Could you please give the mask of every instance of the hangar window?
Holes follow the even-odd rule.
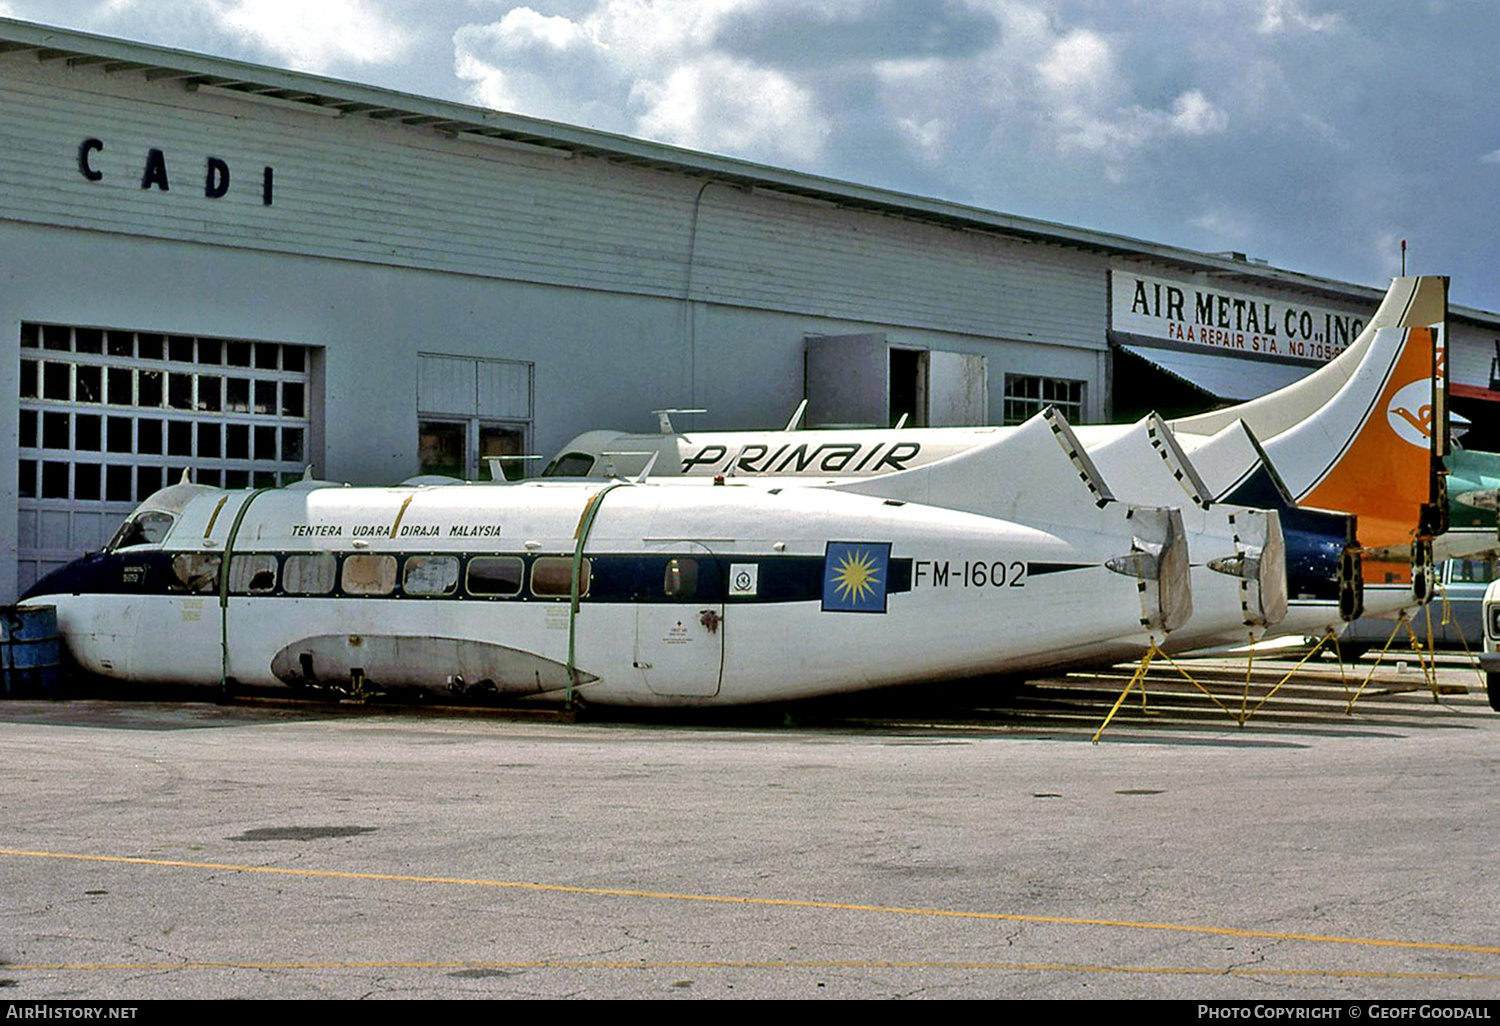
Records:
[[[1008,425],[1020,424],[1049,406],[1056,408],[1071,424],[1083,423],[1085,414],[1086,381],[1061,379],[1030,375],[1006,374],[1005,379],[1004,406],[1004,423]]]
[[[523,477],[523,458],[530,445],[533,403],[533,365],[526,362],[419,353],[418,406],[418,472],[469,480],[492,481],[492,466],[498,466],[505,480]]]
[[[224,339],[83,326],[25,323],[20,326],[19,474],[19,587],[24,588],[49,570],[100,546],[135,505],[164,485],[180,480],[185,469],[197,483],[228,487],[287,483],[300,478],[311,453],[316,417],[310,348],[289,343]]]

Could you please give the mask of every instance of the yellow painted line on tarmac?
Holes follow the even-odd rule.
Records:
[[[161,963],[16,963],[3,965],[6,972],[31,971],[73,972],[219,970],[286,971],[333,970],[484,970],[507,971],[532,970],[859,970],[906,969],[1086,973],[1101,974],[1232,977],[1282,977],[1449,981],[1500,981],[1500,974],[1326,969],[1262,969],[1243,967],[1118,966],[1090,964],[872,960],[616,961],[585,960],[477,961],[391,961],[332,961],[278,962],[232,961]]]
[[[393,883],[427,884],[664,901],[875,913],[879,914],[1069,926],[1086,926],[1367,947],[1500,955],[1500,946],[1271,931],[1189,924],[875,905],[802,899],[712,895],[499,880],[274,867],[138,857],[80,854],[0,848],[0,857],[7,857],[196,869],[303,878]]]

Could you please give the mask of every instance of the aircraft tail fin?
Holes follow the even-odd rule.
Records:
[[[836,485],[837,490],[916,502],[1028,524],[1097,524],[1097,512],[1116,498],[1064,417],[1049,406],[1009,433],[933,463],[887,475],[850,481]]]
[[[1446,452],[1447,418],[1443,329],[1436,326],[1380,329],[1371,352],[1390,351],[1389,365],[1353,377],[1330,405],[1300,425],[1266,442],[1265,450],[1287,484],[1299,506],[1345,511],[1359,515],[1361,540],[1367,548],[1381,548],[1430,539],[1446,529],[1448,508],[1442,459]]]
[[[1363,581],[1355,515],[1298,506],[1254,432],[1242,420],[1235,420],[1211,437],[1188,437],[1189,454],[1218,501],[1261,510],[1278,518],[1284,540],[1283,558],[1286,593],[1299,598],[1339,602],[1343,620],[1357,618],[1363,602]],[[1261,594],[1275,594],[1273,588]]]
[[[1243,419],[1264,443],[1303,422],[1310,414],[1328,404],[1367,361],[1378,331],[1389,328],[1431,327],[1446,322],[1448,278],[1440,276],[1396,277],[1377,310],[1343,353],[1304,379],[1262,397],[1212,412],[1172,421],[1172,426],[1181,434],[1212,435],[1237,419]]]
[[[1442,461],[1448,446],[1447,374],[1445,361],[1447,280],[1441,277],[1397,278],[1380,309],[1349,350],[1302,381],[1247,403],[1215,413],[1173,422],[1179,435],[1217,433],[1237,419],[1245,423],[1298,506],[1351,513],[1359,516],[1361,542],[1372,550],[1427,542],[1446,528],[1448,508]]]
[[[917,468],[832,486],[842,491],[910,501],[1006,520],[1038,528],[1072,528],[1109,536],[1121,547],[1104,560],[1109,570],[1136,579],[1141,605],[1140,626],[1149,633],[1171,632],[1189,621],[1193,608],[1188,542],[1180,508],[1121,504],[1064,417],[1049,407],[1012,431],[982,445]]]
[[[1145,495],[1160,497],[1169,493],[1173,482],[1183,490],[1194,505],[1206,510],[1215,497],[1165,420],[1153,413],[1134,424],[1114,432],[1112,437],[1100,437],[1097,431],[1087,453],[1106,479],[1113,484],[1117,497],[1125,501],[1142,501]],[[1158,486],[1163,484],[1169,489],[1165,492]]]
[[[1243,420],[1235,419],[1211,436],[1185,435],[1180,439],[1211,494],[1219,501],[1254,507],[1280,509],[1294,506],[1294,498],[1253,431]]]

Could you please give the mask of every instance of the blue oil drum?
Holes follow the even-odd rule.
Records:
[[[0,695],[13,698],[30,697],[57,698],[60,688],[60,648],[57,625],[56,607],[49,605],[0,607],[0,686]]]

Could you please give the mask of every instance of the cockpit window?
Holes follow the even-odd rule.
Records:
[[[136,546],[160,543],[167,535],[176,519],[172,514],[159,511],[144,511],[131,516],[121,527],[107,548],[107,552]]]
[[[592,454],[580,452],[570,452],[561,455],[554,459],[542,472],[541,477],[582,477],[588,475],[594,465],[595,460]]]

